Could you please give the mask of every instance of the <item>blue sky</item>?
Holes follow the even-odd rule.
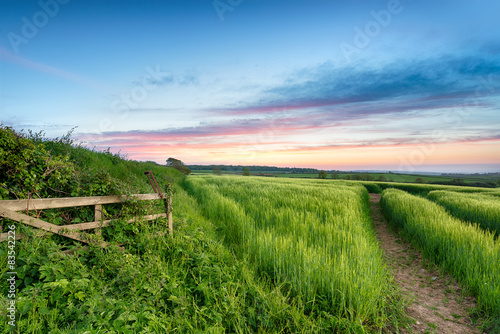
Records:
[[[204,1],[103,1],[59,0],[23,1],[0,1],[0,122],[18,129],[44,130],[49,137],[59,136],[76,126],[74,136],[90,147],[120,151],[132,159],[164,162],[170,155],[190,164],[260,164],[286,166],[304,166],[331,169],[378,169],[397,170],[493,172],[500,169],[500,3],[493,1],[472,2],[468,1],[293,1],[228,0]]]

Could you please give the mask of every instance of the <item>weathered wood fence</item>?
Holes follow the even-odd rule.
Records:
[[[100,228],[108,226],[112,220],[102,220],[102,205],[117,203],[123,203],[129,200],[153,200],[162,199],[166,201],[166,213],[148,215],[131,219],[127,222],[131,223],[137,220],[152,220],[162,217],[167,217],[170,233],[173,234],[172,209],[172,197],[171,193],[165,200],[160,194],[154,194],[140,194],[125,196],[104,196],[82,197],[53,198],[41,199],[5,200],[0,201],[0,217],[4,217],[39,229],[42,235],[46,233],[53,233],[86,243],[89,243],[91,238],[86,237],[85,230],[98,229],[95,234],[100,234]],[[20,212],[21,211],[25,212],[33,210],[40,210],[73,207],[78,207],[81,206],[95,206],[95,214],[93,222],[69,224],[70,225],[56,225]],[[8,233],[0,233],[0,241],[4,241],[8,239]],[[16,239],[22,238],[22,235],[16,233]],[[106,243],[101,241],[100,246],[105,247]]]

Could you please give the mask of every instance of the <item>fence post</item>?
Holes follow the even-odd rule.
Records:
[[[102,219],[102,205],[98,204],[96,204],[95,207],[95,216],[94,221],[96,222],[100,222]],[[95,234],[100,236],[101,234],[101,229],[100,227],[96,229]]]
[[[173,235],[173,220],[172,216],[173,206],[172,202],[174,189],[172,184],[167,184],[165,187],[165,192],[167,195],[167,199],[165,199],[166,212],[168,217],[168,223],[170,234],[172,237]]]
[[[170,192],[168,196],[168,208],[169,206],[168,215],[168,221],[170,233],[173,237],[173,226],[172,209],[172,202],[173,196],[171,192]]]

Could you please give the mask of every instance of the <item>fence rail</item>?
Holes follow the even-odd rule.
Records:
[[[123,203],[129,200],[154,200],[161,199],[166,201],[166,213],[148,215],[128,220],[129,223],[136,221],[137,219],[152,220],[162,217],[167,217],[169,226],[170,233],[173,234],[172,209],[172,195],[170,194],[167,199],[156,193],[154,194],[141,194],[117,196],[70,197],[64,198],[31,199],[15,200],[4,200],[0,201],[0,216],[40,229],[39,235],[43,235],[47,233],[52,233],[57,234],[86,243],[90,242],[87,234],[83,231],[93,229],[98,229],[95,234],[100,234],[100,228],[108,226],[112,220],[102,220],[102,205],[106,204]],[[94,221],[92,222],[63,225],[56,225],[20,212],[21,211],[28,213],[28,211],[37,210],[75,207],[79,206],[94,206]],[[0,233],[0,242],[9,238],[7,233]],[[104,247],[108,244],[101,242],[99,246]],[[16,234],[16,239],[22,238],[22,235]]]

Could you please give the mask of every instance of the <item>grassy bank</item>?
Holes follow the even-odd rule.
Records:
[[[73,145],[69,137],[48,140],[38,135],[24,135],[2,126],[0,132],[1,185],[3,199],[35,197],[56,197],[145,193],[152,192],[143,171],[153,170],[161,186],[168,182],[174,183],[174,238],[167,235],[166,221],[124,223],[133,214],[164,210],[161,201],[142,206],[135,203],[124,205],[110,205],[105,207],[106,218],[114,218],[114,224],[103,229],[103,238],[112,245],[105,249],[90,247],[84,250],[81,243],[54,235],[38,238],[34,237],[32,229],[5,219],[0,220],[3,230],[14,224],[18,233],[27,234],[27,238],[17,241],[15,246],[16,294],[16,324],[18,333],[95,333],[224,332],[252,333],[261,330],[272,332],[311,332],[318,329],[318,321],[304,313],[304,306],[300,301],[292,300],[271,282],[256,278],[253,268],[244,260],[235,257],[222,242],[213,224],[203,216],[197,202],[184,191],[182,185],[184,176],[175,170],[154,164],[131,161],[107,152],[97,152]],[[47,220],[58,224],[92,220],[90,208],[49,210],[36,213]],[[2,317],[1,333],[11,331],[5,311],[9,300],[7,296],[7,242],[0,244],[0,280]],[[62,255],[62,248],[74,250],[74,255]],[[122,249],[117,248],[118,243],[123,244]]]

